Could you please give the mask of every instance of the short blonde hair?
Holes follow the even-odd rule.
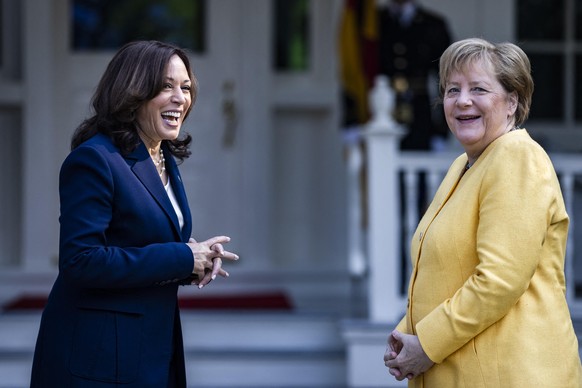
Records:
[[[515,125],[520,127],[525,121],[529,114],[534,87],[531,71],[530,61],[524,51],[516,45],[508,42],[494,44],[478,37],[455,42],[448,47],[441,56],[439,64],[439,86],[441,99],[444,95],[446,83],[452,72],[462,71],[465,66],[475,63],[489,64],[499,82],[508,93],[516,92],[518,98],[518,104],[515,114]]]

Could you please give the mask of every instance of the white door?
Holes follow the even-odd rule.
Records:
[[[205,53],[191,55],[193,70],[199,82],[199,92],[195,106],[184,127],[194,138],[191,146],[192,156],[184,161],[180,168],[189,199],[193,221],[193,237],[200,241],[221,233],[232,237],[231,249],[236,251],[245,238],[236,207],[244,201],[241,190],[243,177],[242,170],[243,166],[242,147],[244,134],[240,129],[239,117],[241,113],[238,100],[240,95],[241,47],[240,43],[241,13],[243,2],[224,0],[206,1],[206,44]],[[57,34],[55,52],[58,91],[56,89],[57,129],[62,140],[59,145],[62,159],[66,156],[70,137],[74,129],[88,113],[90,98],[107,64],[113,55],[112,51],[92,52],[74,52],[69,47],[69,0],[59,0],[55,17]]]

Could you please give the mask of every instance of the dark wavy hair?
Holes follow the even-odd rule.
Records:
[[[71,140],[71,151],[99,132],[110,137],[115,145],[125,154],[132,152],[139,145],[140,141],[136,117],[138,108],[148,101],[154,98],[162,90],[167,66],[172,56],[177,55],[184,63],[192,83],[192,102],[183,119],[187,118],[194,104],[198,90],[198,83],[192,72],[190,61],[185,51],[173,45],[157,41],[136,41],[124,45],[114,56],[108,65],[96,89],[91,101],[94,115],[84,120],[76,129]],[[188,134],[183,132],[176,140],[165,140],[172,155],[181,161],[190,156],[189,145],[193,138]]]

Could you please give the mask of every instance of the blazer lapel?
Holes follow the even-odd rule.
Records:
[[[129,161],[132,161],[131,169],[137,177],[150,193],[154,199],[160,206],[166,214],[171,220],[175,235],[182,241],[182,238],[177,217],[175,212],[159,176],[152,162],[148,152],[144,144],[140,143],[136,149],[125,158]]]

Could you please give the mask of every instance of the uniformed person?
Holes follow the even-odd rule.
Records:
[[[448,131],[440,109],[433,106],[435,95],[431,97],[429,84],[431,73],[435,83],[434,88],[435,92],[438,69],[438,61],[442,53],[450,44],[451,40],[446,21],[440,16],[422,7],[412,0],[392,0],[388,5],[379,10],[379,50],[380,72],[388,76],[397,95],[394,116],[398,122],[405,125],[409,133],[401,140],[401,149],[428,150],[434,148],[435,141],[446,138]]]

